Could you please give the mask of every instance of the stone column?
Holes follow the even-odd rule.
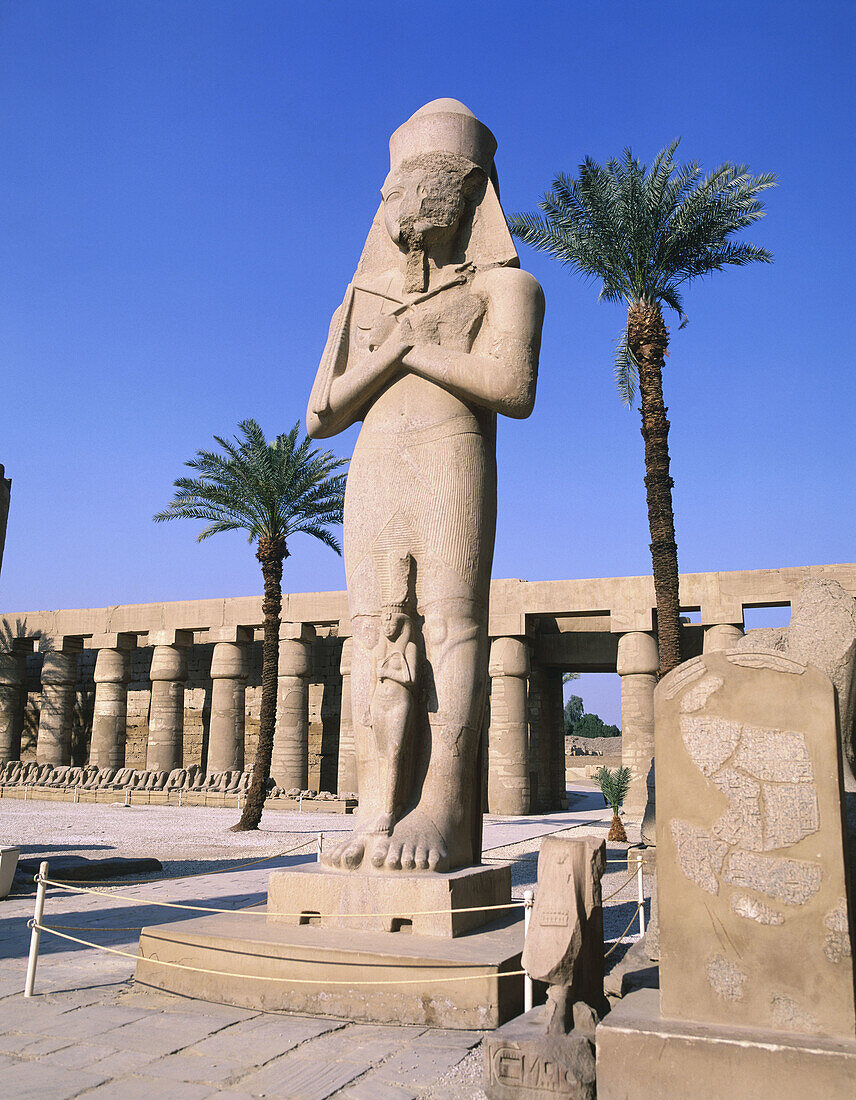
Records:
[[[703,643],[703,654],[732,649],[744,635],[743,627],[733,624],[717,624],[705,628]]]
[[[358,787],[356,760],[356,752],[352,708],[351,685],[351,670],[353,639],[349,637],[343,640],[340,663],[340,671],[342,679],[337,778],[337,793],[357,793]]]
[[[563,713],[561,672],[541,665],[532,659],[529,681],[528,710],[530,732],[529,753],[530,788],[530,812],[547,812],[561,808],[564,801],[565,776]]]
[[[245,700],[248,673],[245,647],[237,641],[218,641],[214,646],[210,674],[212,681],[212,697],[206,769],[210,773],[244,769]]]
[[[281,623],[276,722],[271,768],[271,774],[277,786],[285,790],[295,788],[306,789],[308,781],[308,679],[311,669],[311,645],[316,633],[313,626],[301,623]]]
[[[530,671],[529,651],[524,639],[517,637],[500,637],[491,643],[488,672],[491,679],[488,780],[488,807],[490,813],[505,815],[524,815],[530,813],[529,730],[527,706],[527,681]]]
[[[98,650],[94,673],[95,695],[89,763],[102,768],[122,768],[125,764],[125,747],[127,712],[127,686],[129,674],[127,651],[137,642],[134,636],[124,635],[109,636],[94,637],[87,645]]]
[[[45,652],[41,675],[42,693],[36,755],[38,764],[49,763],[57,766],[70,764],[77,671],[77,654],[77,650],[58,649]]]
[[[146,762],[146,771],[169,771],[182,767],[184,704],[186,669],[185,648],[192,643],[192,633],[174,630],[149,633],[149,644],[154,646],[150,677],[152,687],[149,716],[149,729]]]
[[[25,674],[23,653],[14,652],[8,653],[0,653],[0,764],[20,758],[21,738],[21,689]]]
[[[618,643],[617,672],[621,678],[622,764],[631,770],[633,778],[624,805],[626,815],[631,820],[642,821],[648,798],[647,782],[654,755],[654,689],[656,685],[659,660],[657,643],[652,635],[644,632],[632,632],[620,636]]]

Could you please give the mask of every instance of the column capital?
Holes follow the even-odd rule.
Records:
[[[516,636],[503,636],[492,639],[490,650],[488,668],[488,673],[491,678],[502,676],[512,676],[524,678],[530,674],[530,661],[529,648],[524,637]]]
[[[618,646],[616,669],[620,676],[636,674],[655,674],[659,668],[659,656],[657,643],[652,634],[641,631],[632,631],[622,635],[619,639]]]
[[[62,684],[75,683],[77,676],[77,666],[76,653],[70,653],[62,651],[47,651],[44,656],[41,674],[42,684]]]
[[[703,653],[726,651],[734,647],[744,635],[743,626],[732,623],[718,623],[707,626],[704,631],[703,648]]]
[[[350,675],[352,666],[353,644],[353,637],[346,637],[343,641],[340,659],[340,675],[345,676]]]
[[[248,673],[245,650],[241,644],[233,641],[218,641],[214,647],[210,671],[210,679],[247,679]]]
[[[98,649],[93,679],[96,684],[105,683],[126,683],[128,678],[128,663],[125,655],[127,651],[116,647],[106,647]]]

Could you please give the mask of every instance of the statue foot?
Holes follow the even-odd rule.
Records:
[[[343,840],[322,853],[321,861],[326,865],[347,870],[353,870],[360,866],[366,857],[366,849],[370,841],[378,837],[388,837],[392,831],[394,819],[392,815],[382,814],[363,825],[356,825],[352,833]]]
[[[375,842],[371,856],[372,864],[376,869],[414,871],[446,871],[449,865],[448,846],[432,820],[422,811],[414,809],[395,825],[391,836],[379,839]]]

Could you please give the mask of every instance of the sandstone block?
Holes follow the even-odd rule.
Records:
[[[657,826],[662,1013],[667,1017],[703,1023],[754,1027],[852,1039],[856,1033],[851,939],[854,919],[846,894],[838,729],[833,685],[823,673],[774,651],[733,651],[702,656],[677,667],[656,689]]]

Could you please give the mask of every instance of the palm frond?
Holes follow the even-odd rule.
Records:
[[[638,365],[629,345],[626,327],[617,341],[614,369],[615,383],[621,397],[622,402],[627,408],[631,407],[638,387]]]
[[[621,766],[614,771],[603,765],[594,776],[607,803],[612,809],[614,814],[617,814],[629,790],[632,779],[631,769]]]
[[[677,139],[658,153],[649,168],[637,160],[629,148],[602,166],[588,156],[579,167],[577,178],[559,173],[539,204],[540,213],[518,213],[507,219],[510,230],[519,240],[551,255],[583,277],[599,280],[601,300],[660,303],[678,312],[682,326],[686,323],[680,286],[721,268],[773,260],[769,250],[731,238],[766,214],[759,196],[778,182],[772,173],[752,175],[745,165],[726,162],[704,175],[696,162],[679,165],[673,160],[679,143]],[[615,365],[617,385],[623,401],[629,405],[636,385],[632,365],[620,343]]]
[[[328,528],[341,526],[346,476],[338,472],[347,462],[332,453],[316,450],[308,437],[301,438],[300,423],[268,442],[259,424],[250,418],[239,422],[237,434],[231,440],[218,436],[213,437],[221,450],[200,450],[186,464],[198,477],[179,477],[174,483],[174,497],[168,506],[153,517],[156,523],[179,518],[201,520],[208,522],[196,538],[201,541],[223,531],[245,530],[251,543],[263,537],[287,539],[293,533],[308,533],[340,552],[337,540]]]

